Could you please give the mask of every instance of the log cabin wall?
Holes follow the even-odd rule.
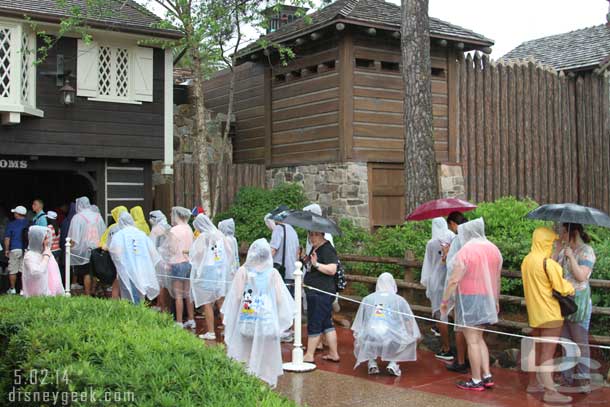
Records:
[[[311,45],[309,49],[298,50],[301,55],[286,66],[275,65],[269,75],[271,86],[269,101],[271,114],[269,119],[270,153],[268,165],[272,167],[334,162],[340,161],[340,147],[339,136],[340,132],[339,117],[340,105],[339,40],[336,36]]]
[[[400,69],[401,54],[398,40],[366,36],[362,33],[353,33],[353,149],[351,158],[355,161],[397,163],[404,163],[403,86]],[[432,47],[431,51],[433,120],[436,159],[440,164],[454,160],[452,151],[458,147],[449,143],[457,134],[449,134],[455,127],[456,117],[450,118],[450,99],[454,97],[457,82],[449,83],[450,72],[454,67],[448,65],[449,55],[455,56],[449,49]]]
[[[234,101],[235,129],[236,135],[233,140],[233,159],[235,163],[265,163],[265,133],[264,118],[265,114],[264,101],[264,81],[265,69],[263,64],[248,62],[236,67],[236,75]],[[204,83],[205,106],[210,110],[221,113],[227,113],[230,76],[229,71],[225,70],[217,74]]]

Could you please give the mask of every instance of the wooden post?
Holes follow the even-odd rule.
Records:
[[[446,49],[448,69],[447,75],[448,97],[448,156],[449,162],[454,163],[458,162],[458,151],[459,147],[457,142],[458,138],[458,84],[458,70],[459,66],[456,59],[456,52],[452,49]],[[446,40],[441,40],[445,42],[446,47]]]
[[[340,44],[339,55],[339,66],[340,74],[339,97],[339,160],[342,162],[352,158],[353,150],[353,131],[354,105],[353,90],[354,58],[353,41],[352,34],[349,30],[345,30]]]
[[[264,145],[265,151],[264,155],[266,168],[272,164],[272,72],[271,67],[266,67],[264,73],[264,127],[265,141]]]
[[[476,118],[475,122],[476,128],[476,168],[476,189],[475,187],[476,195],[475,201],[480,202],[484,200],[485,178],[485,144],[484,121],[484,72],[482,68],[481,54],[476,51],[474,58],[474,63],[475,67],[474,72],[475,76],[476,98],[475,102],[476,112]]]
[[[477,72],[473,65],[473,60],[471,54],[468,54],[466,61],[467,83],[467,93],[468,129],[467,133],[468,141],[468,197],[471,199],[476,200],[476,178],[477,174],[476,165],[476,152],[477,146],[476,144],[475,121],[471,118],[475,117],[476,102],[475,97],[475,77]]]
[[[491,78],[492,84],[492,104],[491,108],[493,136],[492,141],[492,145],[493,159],[492,168],[493,180],[492,178],[493,190],[492,195],[494,200],[501,197],[501,184],[500,180],[501,174],[501,151],[500,147],[501,143],[500,134],[500,84],[499,65],[495,62],[492,66],[492,74]]]
[[[491,111],[492,103],[492,91],[491,86],[492,78],[491,74],[492,68],[488,55],[483,55],[484,92],[484,131],[483,135],[484,147],[484,168],[483,172],[484,176],[484,194],[480,197],[488,202],[493,201],[493,185],[495,180],[493,176],[493,152],[495,148],[492,123],[492,115]]]
[[[547,126],[547,152],[546,161],[548,164],[548,174],[549,192],[548,196],[549,202],[557,202],[556,195],[556,189],[562,185],[558,183],[556,171],[555,142],[554,126],[553,107],[553,103],[555,96],[555,90],[553,85],[554,79],[554,74],[548,67],[545,71],[547,92],[546,106]]]
[[[531,123],[530,127],[531,135],[531,143],[526,147],[531,149],[530,159],[531,159],[530,165],[528,168],[528,173],[532,177],[530,186],[533,199],[540,203],[541,196],[540,192],[541,188],[540,178],[537,172],[534,172],[534,163],[541,163],[539,150],[540,140],[538,129],[538,105],[539,100],[538,91],[538,76],[539,72],[533,60],[530,60],[528,64],[530,85],[530,101]]]
[[[604,197],[603,209],[606,213],[610,212],[610,99],[610,93],[608,81],[608,75],[605,74],[600,76],[600,80],[602,89],[602,94],[600,106],[602,116],[600,133],[604,145],[602,149],[603,165],[603,169],[602,173],[605,177],[602,181]]]
[[[403,279],[406,282],[415,282],[414,272],[414,268],[410,266],[405,266],[405,271]],[[416,259],[414,253],[410,250],[406,250],[404,254],[404,260],[407,262],[412,262],[416,261]]]
[[[527,64],[523,63],[520,67],[522,80],[523,84],[522,89],[522,99],[518,101],[522,108],[522,123],[519,142],[520,148],[520,154],[519,158],[520,162],[519,185],[520,193],[520,197],[525,198],[530,196],[529,192],[531,188],[532,177],[529,169],[531,165],[531,144],[530,140],[531,132],[530,89],[529,72],[527,68]]]
[[[539,78],[538,82],[539,94],[539,102],[538,117],[540,149],[540,162],[544,162],[548,159],[547,154],[548,139],[546,133],[547,126],[546,121],[547,116],[546,113],[547,85],[545,70],[539,67]],[[549,187],[548,172],[545,167],[540,169],[541,195],[541,203],[549,203]]]
[[[516,90],[514,103],[515,109],[515,121],[514,154],[512,159],[513,171],[513,190],[516,197],[523,198],[523,189],[522,185],[524,172],[523,167],[523,118],[524,114],[522,102],[523,102],[523,78],[521,64],[518,63],[513,66]]]
[[[510,66],[502,64],[500,66],[499,75],[501,84],[500,91],[500,115],[502,119],[500,123],[501,133],[500,141],[501,155],[501,192],[502,196],[509,196],[509,161],[508,146],[510,142],[508,107],[509,107],[508,96],[509,82],[507,74],[509,67]]]

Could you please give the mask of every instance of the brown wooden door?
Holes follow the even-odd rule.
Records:
[[[403,224],[405,213],[404,190],[404,168],[403,164],[394,164],[368,163],[368,170],[369,200],[371,228],[380,226]]]

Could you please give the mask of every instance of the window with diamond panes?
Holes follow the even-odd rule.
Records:
[[[128,49],[103,46],[99,46],[98,67],[99,71],[98,84],[99,95],[114,98],[129,98],[129,53]]]
[[[32,64],[30,56],[30,43],[28,35],[23,35],[22,39],[21,50],[21,93],[22,101],[27,105],[30,101],[30,71]]]
[[[11,88],[10,78],[11,74],[11,42],[12,32],[10,28],[2,27],[0,25],[0,97],[7,98],[10,96]]]

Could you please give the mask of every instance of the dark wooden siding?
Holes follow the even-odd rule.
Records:
[[[337,161],[339,157],[339,99],[338,49],[334,47],[305,57],[298,58],[286,67],[273,69],[271,98],[272,102],[272,118],[271,165],[278,166]]]
[[[353,160],[398,163],[404,162],[403,87],[399,66],[401,58],[397,43],[382,43],[377,39],[357,35],[354,39],[353,103],[354,109],[353,134]],[[433,123],[435,138],[435,149],[437,162],[448,162],[449,158],[449,100],[447,50],[433,48],[431,53],[433,73],[432,80]]]
[[[235,136],[233,140],[234,163],[263,163],[265,158],[265,140],[263,91],[264,79],[264,68],[262,64],[246,63],[236,67],[236,84],[234,98],[234,111],[236,121],[235,130]],[[205,106],[209,109],[221,113],[226,113],[228,104],[229,71],[223,71],[204,83]]]
[[[2,141],[2,152],[6,154],[52,156],[146,159],[163,159],[164,101],[163,95],[164,79],[164,52],[158,49],[154,51],[154,66],[153,103],[144,102],[140,105],[90,101],[85,98],[79,98],[75,106],[65,107],[60,104],[59,88],[55,84],[55,76],[44,75],[56,71],[57,53],[65,55],[65,71],[76,72],[76,39],[64,38],[51,49],[47,58],[37,68],[37,108],[44,110],[44,118],[29,117],[22,115],[21,123],[13,126],[0,126],[0,137]]]

